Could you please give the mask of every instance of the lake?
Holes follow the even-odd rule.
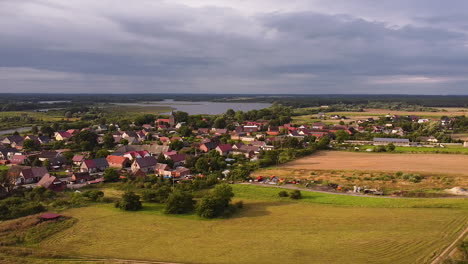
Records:
[[[129,103],[118,103],[115,105],[130,106],[149,106],[147,107],[156,106],[161,106],[170,107],[176,110],[186,112],[191,115],[202,114],[207,114],[214,115],[221,114],[225,113],[228,109],[232,109],[236,111],[246,111],[257,110],[270,107],[272,104],[264,103],[258,103],[220,102],[199,102],[179,101],[175,101],[171,99],[167,99],[163,101],[153,102]]]

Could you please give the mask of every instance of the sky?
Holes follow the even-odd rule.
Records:
[[[0,92],[57,93],[174,93],[337,94],[468,94],[468,1],[464,0],[352,0],[167,0],[0,0]]]

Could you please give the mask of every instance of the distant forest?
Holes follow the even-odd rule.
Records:
[[[468,95],[356,95],[285,95],[279,94],[275,95],[229,94],[0,94],[0,111],[12,111],[33,110],[47,108],[55,108],[88,105],[92,105],[98,103],[132,103],[144,101],[161,101],[165,99],[172,99],[178,101],[185,101],[250,102],[277,103],[285,106],[289,106],[298,108],[303,107],[315,107],[325,105],[350,105],[377,106],[380,104],[386,105],[390,104],[415,105],[423,107],[468,107]],[[41,101],[65,101],[67,102],[45,103],[41,103]]]

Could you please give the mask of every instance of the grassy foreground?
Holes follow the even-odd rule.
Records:
[[[68,210],[63,213],[79,220],[74,226],[48,238],[38,245],[42,249],[51,249],[61,255],[86,256],[91,258],[128,259],[178,262],[183,263],[425,263],[453,241],[461,229],[467,224],[468,211],[466,199],[396,199],[355,197],[303,192],[304,199],[297,202],[289,199],[275,197],[279,189],[242,185],[233,185],[237,198],[245,201],[245,209],[230,219],[202,220],[193,215],[177,217],[164,215],[158,205],[145,205],[145,210],[138,212],[125,212],[114,209],[110,203]]]

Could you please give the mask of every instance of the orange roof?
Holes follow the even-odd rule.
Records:
[[[110,155],[106,157],[106,159],[108,163],[119,164],[123,165],[124,163],[128,161],[128,158],[126,157],[120,156]]]

